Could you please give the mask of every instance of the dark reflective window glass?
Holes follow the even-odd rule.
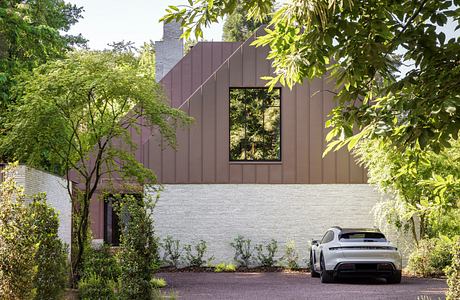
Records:
[[[343,242],[385,242],[386,240],[385,236],[381,233],[371,232],[354,232],[356,233],[351,233],[341,234],[340,237],[340,241]]]
[[[266,88],[230,88],[230,161],[281,161],[281,89],[277,88],[270,91]]]
[[[106,196],[104,200],[104,243],[114,246],[119,246],[120,242],[121,230],[121,225],[126,224],[130,216],[126,214],[123,217],[123,213],[122,215],[121,221],[114,207],[117,205],[117,201],[125,195],[133,195],[142,205],[142,196],[139,194],[123,194],[118,196],[110,195]]]
[[[328,231],[324,236],[321,241],[321,244],[327,243],[333,241],[334,237],[334,232],[332,231]]]

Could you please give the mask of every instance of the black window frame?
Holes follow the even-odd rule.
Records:
[[[232,159],[231,154],[231,120],[230,116],[231,110],[231,98],[230,96],[233,89],[243,90],[256,89],[260,89],[267,90],[270,88],[264,87],[256,87],[246,86],[242,87],[234,86],[230,86],[228,92],[228,139],[229,143],[228,150],[229,151],[228,156],[230,163],[244,163],[242,164],[249,163],[247,164],[256,163],[278,163],[282,162],[282,139],[283,141],[282,132],[282,125],[283,95],[281,87],[274,87],[273,90],[279,90],[279,148],[280,146],[279,155],[279,159],[263,159],[258,160],[254,159],[253,160],[243,159]]]
[[[107,195],[104,199],[104,221],[103,225],[104,233],[104,243],[113,246],[119,246],[120,242],[120,236],[121,234],[119,224],[119,219],[113,208],[113,202],[117,200],[113,195]]]
[[[123,193],[121,194],[109,194],[105,196],[103,201],[104,205],[103,237],[104,243],[112,246],[116,247],[120,245],[121,230],[120,225],[120,221],[118,216],[114,210],[113,206],[113,202],[119,200],[117,199],[126,195],[131,195],[138,199],[141,203],[142,195],[138,193]],[[110,226],[108,225],[110,221]]]

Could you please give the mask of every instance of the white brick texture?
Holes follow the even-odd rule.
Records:
[[[47,199],[47,203],[56,210],[59,215],[60,224],[58,233],[60,238],[67,244],[70,246],[71,240],[71,215],[72,209],[71,200],[68,194],[66,184],[66,180],[58,176],[57,176],[31,168],[24,166],[20,166],[16,176],[16,182],[24,187],[24,190],[27,195],[33,195],[39,193],[46,193]]]
[[[180,61],[183,56],[183,41],[181,38],[182,30],[179,23],[173,22],[172,23],[164,24],[163,37],[163,41],[155,41],[155,58],[156,56],[155,65],[156,68],[155,73],[156,81],[158,82]]]
[[[156,231],[160,238],[170,235],[184,243],[195,243],[201,239],[207,242],[209,255],[215,256],[215,262],[233,262],[234,251],[229,243],[239,234],[251,239],[253,243],[265,243],[273,238],[279,242],[279,256],[283,255],[286,242],[294,239],[304,266],[308,255],[307,246],[312,239],[320,239],[327,228],[334,225],[346,227],[373,227],[374,219],[370,209],[380,200],[379,193],[367,184],[281,184],[277,185],[261,184],[197,184],[195,185],[165,185],[154,212]]]

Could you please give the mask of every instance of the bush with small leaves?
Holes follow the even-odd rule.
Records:
[[[38,246],[35,256],[35,262],[37,266],[37,272],[34,278],[34,286],[36,289],[36,294],[35,299],[60,299],[65,289],[69,274],[68,263],[68,256],[67,247],[60,239],[58,235],[59,223],[58,213],[46,203],[46,194],[38,194],[33,197],[33,201],[29,204],[31,223],[34,229],[34,237]]]
[[[178,240],[173,239],[172,237],[168,235],[163,241],[161,245],[164,251],[163,256],[163,261],[169,265],[171,265],[177,268],[179,264],[181,255],[180,245],[180,241]]]
[[[152,277],[159,264],[157,241],[154,235],[153,216],[153,210],[156,200],[147,195],[138,198],[132,195],[125,195],[119,198],[119,205],[117,212],[119,216],[121,237],[120,240],[120,250],[117,254],[117,258],[120,266],[119,287],[117,296],[121,299],[136,299],[140,300],[147,299],[152,299],[153,289],[151,282]]]
[[[83,268],[83,274],[78,286],[83,299],[115,299],[114,289],[120,273],[118,264],[114,256],[110,253],[110,249],[108,245],[103,245],[98,249],[94,249],[88,246],[85,252],[85,256]]]
[[[266,253],[264,252],[262,244],[257,245],[255,248],[257,252],[257,258],[260,263],[263,267],[271,267],[275,265],[278,261],[275,258],[278,249],[278,245],[276,240],[272,239],[265,247],[267,251]]]
[[[296,246],[294,241],[289,241],[286,245],[284,257],[283,255],[282,260],[285,261],[288,269],[294,270],[299,268],[298,261],[299,258],[296,250]]]
[[[120,268],[116,259],[110,250],[110,246],[106,244],[102,244],[99,248],[93,248],[88,246],[85,252],[84,266],[83,270],[84,270],[83,278],[88,274],[95,274],[99,276],[108,280],[116,281],[120,273]]]
[[[452,263],[452,254],[451,250],[459,239],[458,237],[449,238],[445,236],[441,236],[437,238],[425,239],[420,241],[416,249],[410,255],[408,263],[408,269],[414,274],[426,277],[444,275],[444,269]]]
[[[116,299],[114,291],[115,289],[115,285],[113,281],[105,279],[99,275],[92,273],[86,275],[79,281],[78,288],[79,286],[80,298],[83,300],[92,300],[97,299],[112,300]]]
[[[455,300],[460,299],[460,240],[458,240],[452,250],[452,254],[453,256],[452,260],[452,264],[445,269],[445,272],[448,277],[447,279],[447,283],[449,287],[446,296],[446,300]]]
[[[184,248],[186,255],[185,260],[186,258],[186,264],[191,267],[201,267],[207,263],[205,262],[207,262],[213,259],[214,258],[211,258],[207,260],[204,259],[204,256],[207,250],[207,246],[205,241],[201,240],[193,247],[195,251],[193,251],[191,243],[184,246]]]
[[[33,229],[29,215],[30,211],[25,202],[25,196],[22,188],[17,186],[14,179],[17,163],[15,165],[5,169],[4,174],[5,179],[0,188],[0,299],[10,300],[17,299],[30,299],[34,297],[35,291],[33,278],[36,276],[37,269],[35,263],[35,256],[37,251],[36,242],[33,235]]]
[[[29,204],[30,198],[24,194],[23,189],[16,184],[15,179],[18,163],[12,163],[3,172],[5,180],[0,187],[0,299],[60,299],[66,285],[67,265],[67,249],[58,236],[59,221],[56,211],[46,203],[46,194],[39,194],[32,196],[32,200]]]
[[[236,270],[236,266],[233,264],[220,263],[216,265],[214,269],[214,272],[218,273],[223,272],[235,272]]]
[[[252,261],[252,257],[254,250],[251,246],[251,240],[249,239],[245,239],[243,236],[239,235],[233,240],[235,241],[230,243],[230,244],[235,250],[234,260],[238,263],[239,267],[240,266],[248,267],[251,263]]]

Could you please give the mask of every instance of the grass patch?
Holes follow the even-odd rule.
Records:
[[[215,266],[214,272],[235,272],[236,270],[236,266],[232,264],[230,264],[220,263]]]
[[[157,289],[166,287],[167,285],[167,283],[165,279],[161,278],[152,278],[151,281],[152,286]]]

